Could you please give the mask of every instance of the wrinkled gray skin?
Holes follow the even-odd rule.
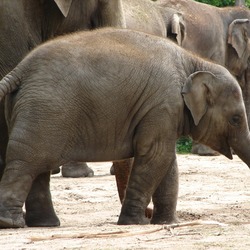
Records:
[[[240,7],[230,7],[220,8],[190,0],[159,0],[155,3],[160,6],[168,30],[167,35],[169,38],[176,39],[177,43],[184,48],[196,53],[202,57],[207,58],[228,68],[232,74],[236,76],[242,86],[243,84],[244,73],[248,65],[248,59],[250,55],[250,47],[249,43],[250,29],[249,18],[250,20],[250,12],[248,8]]]
[[[159,8],[149,0],[122,0],[122,4],[125,22],[127,28],[152,34],[164,37],[166,37],[166,25]],[[85,163],[81,163],[71,162],[62,167],[62,176],[67,177],[75,177],[92,176],[94,171],[89,171],[89,169]],[[113,164],[110,170],[110,174],[114,174],[114,165],[116,165],[116,168],[119,168],[119,171],[123,171],[124,165],[124,163],[119,164]],[[53,172],[56,173],[60,172],[59,169]],[[127,166],[129,166],[129,161],[127,161]],[[118,189],[120,188],[118,185]]]
[[[162,8],[162,12],[167,28],[167,36],[173,39],[181,46],[205,58],[207,58],[226,67],[233,75],[237,77],[242,89],[248,116],[248,122],[250,125],[250,81],[247,77],[249,64],[248,61],[250,54],[250,45],[249,41],[250,33],[250,26],[249,22],[250,16],[250,12],[248,8],[240,7],[230,7],[220,8],[190,0],[159,0],[155,3]],[[210,149],[204,149],[201,145],[192,152],[198,152],[201,154],[214,154]]]
[[[248,115],[250,112],[250,73],[248,61],[250,51],[249,44],[249,27],[250,11],[246,8],[235,7],[219,8],[210,5],[204,4],[189,0],[157,0],[156,3],[146,0],[124,0],[123,2],[126,26],[128,28],[145,32],[159,36],[168,37],[181,46],[203,57],[207,58],[227,67],[239,80],[243,93]],[[218,153],[201,144],[196,144],[192,151],[204,155],[212,154],[215,155]],[[117,164],[115,173],[125,171]],[[117,182],[126,182],[122,179]],[[116,177],[122,175],[116,173]],[[125,183],[121,186],[125,187]],[[250,119],[250,114],[247,118]]]
[[[250,87],[248,58],[250,54],[249,40],[250,32],[250,26],[249,22],[250,16],[250,12],[248,8],[238,7],[232,7],[220,8],[190,0],[157,0],[155,3],[147,0],[124,0],[124,9],[126,24],[127,28],[145,32],[152,34],[170,38],[186,49],[196,53],[201,56],[212,60],[228,68],[232,74],[236,76],[242,88],[246,107],[248,114],[250,113]],[[206,147],[199,145],[197,151],[201,154],[216,154],[216,152],[210,150]],[[248,122],[250,125],[250,114],[248,117]]]
[[[126,28],[138,31],[141,31],[150,34],[156,35],[162,37],[166,37],[167,33],[166,24],[159,7],[150,0],[123,0],[123,8],[124,16],[126,24]],[[131,168],[130,160],[127,160],[122,163],[114,163],[110,169],[110,173],[116,176],[117,186],[121,200],[121,202],[123,198],[126,191],[122,189],[126,186],[127,179],[130,177],[126,174],[131,171],[128,169]],[[77,176],[77,171],[73,166],[70,170],[70,175],[74,175]],[[122,184],[119,186],[120,183],[124,183]]]
[[[153,2],[149,0],[123,0],[124,18],[125,16],[126,26],[127,28],[148,33],[151,34],[163,37],[166,37],[167,33],[165,20],[164,19],[161,12],[157,5]]]
[[[75,34],[43,44],[29,54],[17,67],[0,82],[0,98],[6,96],[6,115],[10,136],[6,157],[7,166],[0,184],[0,227],[23,227],[25,223],[23,218],[22,207],[36,178],[44,178],[43,173],[71,160],[88,162],[95,161],[111,161],[134,157],[133,166],[118,224],[145,224],[144,212],[152,196],[154,207],[151,223],[156,224],[169,223],[177,221],[176,212],[178,189],[178,173],[175,150],[175,142],[180,135],[190,135],[196,140],[208,145],[231,159],[230,146],[246,164],[250,167],[250,137],[241,90],[235,78],[223,67],[196,57],[164,38],[128,30],[103,29],[103,30]],[[46,186],[49,190],[49,180]],[[56,90],[57,96],[52,95]]]
[[[125,23],[120,0],[59,0],[45,0],[41,1],[27,0],[16,0],[6,1],[0,0],[0,76],[1,78],[13,69],[24,57],[30,50],[47,40],[59,35],[79,30],[87,30],[105,26],[110,26],[125,27]],[[59,225],[59,221],[54,212],[47,183],[49,172],[37,177],[34,182],[26,203],[26,223],[31,226],[52,226]],[[0,153],[2,161],[0,168],[0,179],[5,166],[5,156],[8,139],[8,134],[4,116],[4,109],[3,102],[0,103]],[[85,169],[88,173],[93,171],[86,166]]]

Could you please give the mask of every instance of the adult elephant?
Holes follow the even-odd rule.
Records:
[[[122,2],[119,0],[58,0],[45,0],[41,1],[31,0],[14,0],[8,1],[0,0],[0,76],[1,78],[14,68],[24,57],[33,48],[49,39],[63,34],[80,30],[87,30],[107,26],[125,27],[125,22],[122,7]],[[26,223],[31,226],[54,226],[59,224],[59,220],[55,214],[51,201],[49,189],[44,184],[45,179],[49,180],[50,176],[49,171],[37,177],[26,200]],[[1,132],[0,141],[0,153],[1,157],[0,176],[2,176],[5,165],[6,148],[8,140],[8,134],[4,116],[4,106],[2,101],[0,108],[0,128]]]

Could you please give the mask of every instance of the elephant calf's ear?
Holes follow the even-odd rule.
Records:
[[[184,99],[184,101],[191,113],[194,120],[195,125],[198,125],[199,122],[206,112],[208,107],[208,97],[210,85],[211,82],[215,76],[212,73],[208,72],[203,72],[199,71],[192,74],[188,77],[187,81],[183,87],[182,92]]]

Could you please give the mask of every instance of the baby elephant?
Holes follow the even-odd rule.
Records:
[[[145,224],[145,210],[152,197],[154,207],[151,223],[157,224],[177,222],[176,210],[178,187],[178,174],[175,149],[176,140],[182,135],[191,135],[193,139],[208,145],[231,159],[230,146],[246,164],[250,167],[250,139],[241,90],[236,80],[225,68],[197,57],[165,39],[134,31],[108,28],[96,31],[78,33],[59,38],[42,45],[34,50],[11,72],[0,81],[0,99],[6,96],[6,115],[9,131],[9,140],[6,159],[7,165],[0,186],[0,227],[22,227],[26,224],[21,210],[26,199],[46,199],[37,206],[51,205],[49,182],[46,173],[69,161],[110,161],[130,158],[134,157],[133,166],[119,218],[118,224]],[[44,218],[51,215],[36,214],[36,217]]]

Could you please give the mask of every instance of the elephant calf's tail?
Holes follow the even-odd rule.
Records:
[[[17,75],[15,71],[13,69],[13,71],[6,75],[0,82],[0,102],[3,98],[3,97],[10,93],[14,91],[21,85],[21,81],[19,77]]]

